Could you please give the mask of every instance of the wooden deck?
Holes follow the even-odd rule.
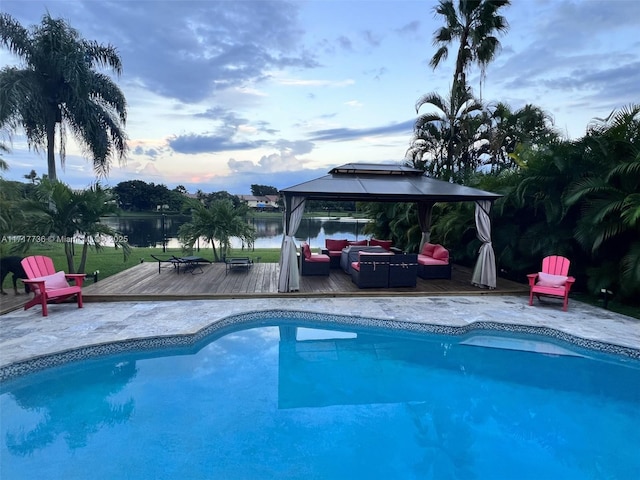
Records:
[[[158,274],[158,264],[154,262],[145,262],[93,284],[90,278],[83,291],[85,302],[140,301],[272,297],[315,297],[413,295],[429,296],[442,295],[528,295],[528,286],[498,278],[496,290],[479,289],[470,284],[471,269],[454,265],[451,280],[426,280],[418,278],[417,288],[359,289],[341,269],[332,269],[330,276],[301,276],[299,292],[279,293],[277,288],[279,267],[276,263],[256,263],[249,269],[236,269],[226,272],[225,265],[220,263],[202,266],[202,273],[193,274],[181,270],[179,274],[170,266],[164,268]],[[11,292],[0,299],[0,314],[19,308],[26,302],[27,295],[16,296]]]

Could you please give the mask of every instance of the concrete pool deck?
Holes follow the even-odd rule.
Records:
[[[467,297],[457,296],[417,297],[406,296],[341,298],[263,298],[236,300],[206,300],[147,302],[85,303],[84,308],[78,309],[76,304],[51,305],[48,317],[43,317],[39,308],[11,312],[0,317],[0,368],[45,356],[86,347],[130,340],[193,334],[210,325],[231,316],[259,311],[284,310],[407,322],[443,326],[462,327],[481,322],[551,328],[582,339],[610,344],[640,351],[640,320],[572,300],[567,313],[556,300],[536,301],[533,307],[528,306],[528,298],[521,296],[485,296]]]

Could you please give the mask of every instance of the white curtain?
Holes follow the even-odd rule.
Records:
[[[432,211],[434,203],[432,202],[418,202],[418,218],[419,224],[422,234],[420,245],[418,252],[422,252],[422,249],[425,243],[429,243],[431,230],[430,229],[431,225]]]
[[[297,249],[294,237],[299,227],[304,213],[305,197],[285,198],[284,227],[284,234],[279,265],[280,269],[278,285],[278,291],[283,292],[298,291],[300,287],[300,277],[297,260]]]
[[[475,216],[477,233],[478,238],[482,243],[479,251],[479,255],[473,273],[471,283],[476,286],[492,289],[496,289],[496,268],[495,255],[491,241],[491,230],[490,213],[492,202],[488,200],[480,200],[476,202]]]

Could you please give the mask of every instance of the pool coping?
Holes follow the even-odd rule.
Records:
[[[239,327],[266,324],[275,317],[287,320],[301,320],[321,325],[370,327],[390,330],[460,336],[478,331],[513,332],[523,334],[543,335],[552,339],[568,342],[582,348],[632,359],[640,360],[640,348],[616,344],[583,336],[546,325],[535,325],[505,321],[492,321],[470,318],[467,323],[454,322],[447,324],[426,321],[416,318],[399,320],[391,315],[385,317],[347,313],[342,314],[325,311],[278,308],[250,309],[221,316],[189,331],[162,335],[145,335],[66,348],[7,363],[0,367],[0,382],[5,382],[44,369],[86,359],[122,353],[174,348],[186,348],[194,346],[209,336]],[[550,310],[552,318],[557,318],[555,310]],[[640,321],[637,326],[640,332]]]

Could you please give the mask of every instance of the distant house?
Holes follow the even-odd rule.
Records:
[[[256,196],[252,195],[238,195],[238,198],[242,201],[247,204],[249,208],[255,209],[261,211],[272,211],[278,209],[278,202],[279,196],[277,195]]]

